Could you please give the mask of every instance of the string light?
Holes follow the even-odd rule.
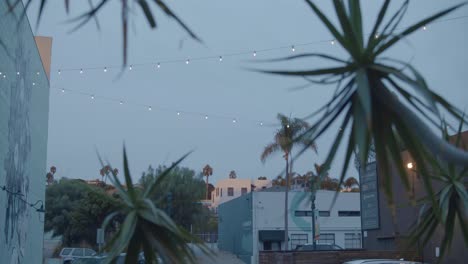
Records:
[[[188,58],[186,61],[186,64],[189,64],[190,62],[190,60]]]
[[[6,74],[4,74],[3,76],[4,80],[6,78]]]
[[[65,89],[60,90],[62,91],[63,94],[65,91]]]
[[[18,70],[17,75],[20,75],[20,72]]]
[[[221,56],[219,56],[219,61],[222,62],[223,61],[223,57]]]
[[[120,105],[123,105],[123,101],[120,101]]]
[[[330,43],[332,44],[330,45],[332,45],[336,44],[335,43],[334,39],[333,41],[332,39]]]
[[[149,105],[148,110],[151,111],[152,109],[151,105],[150,107]]]
[[[256,51],[254,51],[253,54],[254,57],[258,56],[257,55]]]
[[[80,69],[80,74],[83,74],[83,69]]]
[[[290,128],[290,125],[288,123],[286,127],[289,128]]]
[[[207,114],[206,116],[205,114],[205,120],[209,119],[208,118]]]
[[[32,85],[35,86],[35,82],[33,82]]]
[[[157,68],[160,68],[161,66],[161,64],[159,63],[157,63]]]
[[[180,116],[180,112],[177,112],[177,115]]]
[[[104,67],[104,70],[102,71],[107,72],[107,67]]]
[[[293,44],[291,47],[291,51],[294,52],[295,52],[295,46]]]
[[[58,73],[60,76],[61,74],[61,70],[59,68]]]
[[[133,66],[131,64],[129,67],[129,70],[132,70],[133,68]]]
[[[35,74],[39,75],[41,73],[39,71]]]
[[[91,99],[94,100],[95,98],[95,96],[93,95],[91,95]]]
[[[2,72],[0,72],[0,75],[2,75]]]
[[[263,122],[260,122],[260,126],[263,126]]]
[[[235,123],[237,122],[236,119],[233,119],[232,122]]]
[[[426,30],[427,29],[426,26],[423,26],[423,30]]]
[[[379,38],[379,35],[377,34],[375,34],[374,38],[377,39]]]

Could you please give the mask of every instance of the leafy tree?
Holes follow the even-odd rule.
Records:
[[[385,57],[384,53],[388,51],[406,37],[434,21],[452,12],[466,3],[459,4],[441,11],[401,30],[399,26],[406,12],[409,1],[405,1],[399,9],[384,23],[391,0],[384,1],[370,33],[366,35],[363,27],[360,1],[356,0],[345,1],[333,0],[338,25],[334,24],[318,7],[312,0],[305,0],[307,4],[324,24],[335,40],[348,55],[345,59],[323,53],[308,53],[284,58],[284,60],[315,58],[327,60],[331,65],[325,68],[300,70],[267,70],[262,72],[279,75],[301,77],[313,83],[326,84],[334,84],[338,87],[332,98],[312,116],[321,115],[309,129],[295,138],[296,142],[306,139],[312,142],[330,129],[331,125],[338,122],[340,128],[333,142],[324,164],[328,171],[344,138],[347,138],[345,160],[340,177],[340,183],[343,182],[353,151],[357,152],[360,166],[366,166],[371,142],[375,147],[375,154],[382,177],[384,189],[391,207],[394,208],[391,169],[395,167],[406,189],[410,190],[409,177],[402,163],[401,147],[407,149],[419,167],[426,191],[438,223],[444,225],[445,221],[443,215],[449,210],[448,205],[455,203],[467,203],[458,195],[453,196],[451,202],[439,204],[431,180],[430,168],[427,167],[435,157],[449,163],[465,168],[468,163],[468,152],[457,148],[436,135],[434,129],[442,131],[442,111],[456,120],[465,121],[462,112],[430,88],[418,70],[407,62]],[[464,233],[464,243],[468,245],[468,233]],[[446,233],[448,241],[453,238],[453,233]],[[431,230],[431,225],[425,225],[425,231]]]
[[[285,154],[283,156],[286,162],[286,166],[285,170],[286,176],[286,186],[284,215],[285,219],[285,241],[288,241],[288,197],[290,178],[292,171],[292,160],[290,156],[293,148],[296,145],[306,146],[306,148],[310,147],[316,151],[315,143],[306,139],[299,141],[295,139],[309,128],[308,124],[302,120],[297,118],[289,118],[282,114],[278,114],[277,117],[281,124],[281,128],[275,133],[274,142],[266,146],[261,156],[262,162],[265,162],[267,157],[268,157],[275,152],[281,151]],[[288,243],[286,243],[285,250],[288,250]]]
[[[164,180],[155,188],[153,193],[148,197],[154,202],[157,207],[165,209],[166,213],[173,219],[175,223],[183,227],[187,230],[190,230],[190,226],[196,222],[197,217],[203,213],[203,206],[200,202],[204,197],[205,184],[201,174],[196,175],[195,171],[185,167],[176,166],[172,170],[168,172]],[[160,166],[156,169],[154,169],[150,166],[147,171],[142,176],[139,181],[144,190],[150,183],[161,176],[163,172],[168,168],[164,166]]]
[[[115,209],[116,200],[106,194],[99,188],[87,185],[83,180],[73,180],[62,178],[58,183],[47,187],[46,192],[46,196],[45,231],[52,231],[54,236],[62,235],[62,241],[65,246],[71,246],[86,242],[91,245],[94,245],[96,238],[96,230],[102,223],[105,216]]]
[[[176,225],[170,217],[162,210],[156,207],[150,198],[161,185],[169,174],[186,156],[183,157],[173,164],[152,180],[148,182],[144,189],[137,188],[133,183],[130,173],[125,148],[124,150],[124,170],[125,186],[121,183],[116,174],[112,174],[111,181],[117,190],[119,195],[123,202],[118,205],[118,209],[106,217],[103,226],[104,230],[114,218],[120,214],[124,216],[122,225],[113,238],[106,244],[106,248],[111,249],[110,258],[113,262],[122,252],[126,251],[125,263],[136,263],[141,250],[144,252],[145,260],[149,263],[156,263],[158,255],[167,263],[195,263],[195,256],[188,244],[190,242],[201,242],[192,236],[185,230]],[[208,249],[201,244],[197,244],[203,251],[208,252]],[[104,166],[102,159],[100,163]],[[111,168],[110,172],[114,172]]]
[[[349,177],[343,182],[342,186],[343,185],[345,191],[352,191],[353,189],[354,188],[359,187],[359,183],[357,179],[353,177]],[[355,191],[357,190],[355,189],[354,189]]]

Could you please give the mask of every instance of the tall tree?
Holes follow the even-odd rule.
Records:
[[[408,0],[401,5],[389,19],[385,19],[389,10],[390,0],[384,1],[369,35],[364,29],[360,1],[333,1],[336,16],[331,19],[324,14],[313,0],[304,0],[333,36],[335,42],[342,47],[347,56],[343,59],[334,54],[312,53],[300,54],[282,59],[289,60],[313,58],[326,60],[330,67],[299,70],[266,70],[261,72],[279,75],[301,77],[315,84],[333,84],[337,86],[335,94],[313,116],[321,115],[317,120],[302,136],[314,141],[332,128],[334,123],[340,127],[332,144],[324,166],[329,169],[344,138],[346,147],[344,164],[340,177],[340,183],[344,178],[354,150],[358,153],[358,165],[365,168],[371,143],[375,146],[376,159],[379,164],[379,170],[382,174],[383,186],[391,208],[395,208],[392,187],[392,166],[396,169],[405,187],[409,192],[410,186],[409,174],[402,163],[402,147],[406,148],[417,163],[437,221],[444,226],[446,221],[443,216],[448,210],[448,202],[439,206],[428,166],[434,159],[464,167],[468,164],[468,152],[458,148],[438,136],[434,131],[442,131],[443,113],[458,121],[466,121],[462,111],[431,89],[420,72],[407,62],[387,57],[388,51],[411,34],[420,30],[432,22],[462,7],[465,3],[456,5],[438,12],[402,29],[400,24],[404,17],[409,4]],[[462,196],[453,196],[458,202],[466,204],[466,200],[461,200]],[[453,233],[447,233],[447,242],[453,239]],[[464,235],[465,244],[468,245],[468,231]],[[426,225],[425,230],[429,231],[432,226]]]
[[[359,188],[359,184],[358,180],[354,177],[348,177],[343,183],[344,190],[349,192],[350,191],[354,189],[352,188]]]
[[[207,201],[209,198],[209,184],[208,177],[211,176],[212,176],[213,172],[212,166],[211,168],[207,163],[203,169],[202,173],[206,178],[206,195],[205,197]]]
[[[230,170],[229,177],[231,179],[236,179],[237,177],[237,175],[235,171],[233,169],[231,172]]]
[[[292,164],[291,153],[294,146],[299,145],[303,147],[303,149],[311,148],[316,151],[316,146],[314,142],[303,138],[299,138],[309,127],[307,123],[301,119],[295,118],[290,118],[282,114],[278,114],[277,118],[280,122],[281,128],[276,131],[274,138],[274,142],[266,146],[260,158],[262,162],[265,162],[268,157],[275,152],[282,151],[286,166],[285,170],[286,178],[285,206],[284,207],[285,229],[285,250],[288,250],[288,196],[290,184],[290,175],[292,171]]]

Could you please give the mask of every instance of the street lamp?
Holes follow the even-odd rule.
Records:
[[[408,162],[410,163],[407,163],[407,168],[409,169],[413,169],[413,167],[414,167],[412,162]]]

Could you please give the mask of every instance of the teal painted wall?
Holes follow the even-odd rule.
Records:
[[[23,6],[20,2],[12,12],[8,12],[7,1],[0,1],[0,147],[0,186],[5,186],[9,190],[21,193],[23,199],[30,203],[34,203],[39,200],[44,201],[48,126],[49,100],[49,83],[43,68],[39,53],[27,18],[20,19],[23,12]],[[43,228],[44,215],[37,212],[16,196],[0,190],[0,263],[16,264],[21,263],[42,263]]]
[[[218,249],[230,252],[238,256],[243,261],[246,263],[251,263],[251,259],[253,250],[252,225],[252,193],[241,196],[226,203],[221,204],[218,208],[218,215],[219,219],[218,230]]]

